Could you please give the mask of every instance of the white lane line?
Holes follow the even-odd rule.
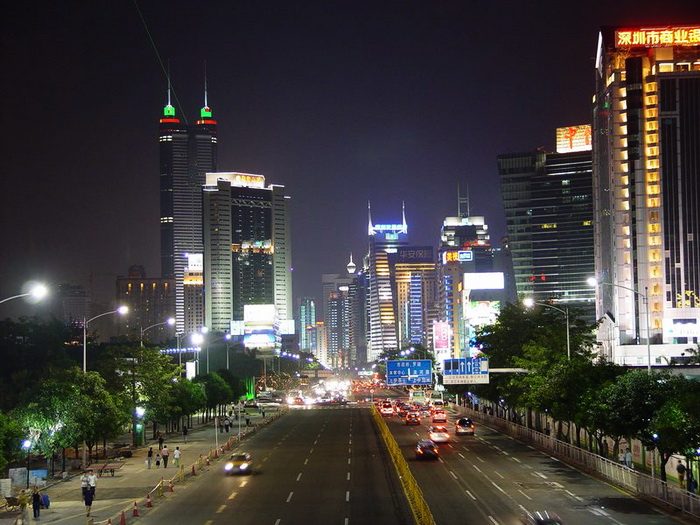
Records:
[[[352,445],[352,439],[349,440],[349,445]]]
[[[346,502],[349,502],[350,500],[350,491],[346,491]]]
[[[461,458],[466,459],[464,455],[460,453],[457,454],[461,457]]]
[[[482,472],[481,469],[480,469],[474,464],[472,464],[472,467],[476,470],[481,473]]]
[[[450,473],[456,481],[458,479],[457,475],[452,471],[450,471]]]
[[[438,460],[442,463],[444,463],[444,460],[443,459],[439,457]]]
[[[314,445],[317,445],[318,441],[319,440],[315,440],[314,443]]]
[[[516,457],[511,457],[511,459],[519,463],[521,463],[521,461]]]
[[[528,496],[528,495],[521,490],[518,490],[518,492],[520,492],[523,496],[529,500],[532,500],[532,498]]]
[[[529,445],[527,445],[527,447],[533,450],[536,450],[533,446]]]
[[[448,443],[448,447],[450,448],[454,448],[453,445]]]
[[[470,450],[465,446],[463,446],[463,449],[468,452]]]
[[[275,525],[280,525],[281,521],[281,520],[282,519],[278,518],[275,523]]]
[[[350,459],[349,457],[347,462],[349,466],[351,463],[351,458]]]
[[[240,485],[238,486],[242,487],[245,487],[248,482],[246,481],[241,481]]]
[[[498,489],[500,491],[505,494],[506,494],[504,490],[494,482],[492,481],[491,480],[492,485]]]
[[[314,449],[312,448],[311,447],[309,454],[312,454]]]
[[[304,464],[305,465],[309,464],[308,463],[308,459],[309,458],[305,459]]]
[[[237,492],[232,492],[228,498],[226,499],[231,500],[232,500],[237,496]]]
[[[504,476],[497,471],[494,471],[494,473],[502,479],[505,479]]]
[[[344,520],[344,525],[348,525],[349,523],[349,518],[346,517]]]
[[[549,478],[545,475],[537,471],[535,471],[535,474],[539,476],[543,479],[547,479]]]
[[[222,513],[226,508],[226,505],[220,505],[216,512],[218,514]]]
[[[350,448],[348,448],[348,454],[351,454],[352,453],[352,449]]]
[[[498,523],[493,517],[489,515],[488,517],[490,521],[496,525],[498,525]]]
[[[302,473],[299,473],[296,479],[297,483],[299,481],[302,475]]]
[[[286,500],[287,504],[288,503],[291,501],[293,494],[293,492],[290,492],[287,499]]]
[[[347,473],[346,481],[347,479],[349,482],[351,475],[351,474],[352,473],[348,472]]]
[[[466,493],[475,501],[478,499],[468,490],[466,490]]]
[[[480,456],[476,456],[477,460],[482,461],[480,462],[485,463],[485,459],[484,461]]]

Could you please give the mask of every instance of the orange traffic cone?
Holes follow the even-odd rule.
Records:
[[[169,482],[168,491],[170,492],[174,492],[174,487],[171,479]],[[194,472],[194,466],[193,468],[193,474]]]
[[[147,494],[146,502],[146,506],[147,508],[151,508],[153,505],[152,506],[152,501],[150,496],[150,492],[149,494]]]
[[[217,458],[218,456],[218,449],[214,449],[214,457]]]
[[[126,512],[122,511],[120,521],[120,525],[126,525],[126,522],[125,513]]]
[[[206,458],[206,466],[210,466],[210,458],[208,455]]]
[[[191,475],[194,476],[196,475],[195,465],[193,463],[191,471]]]
[[[111,525],[112,524],[111,519],[110,517],[107,522],[107,525]]]
[[[136,501],[134,503],[132,515],[134,517],[139,517],[138,505]]]

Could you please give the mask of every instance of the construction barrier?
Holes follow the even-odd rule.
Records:
[[[395,467],[414,518],[416,525],[435,525],[435,521],[420,489],[400,449],[383,418],[379,413],[378,409],[373,405],[371,409],[374,422],[377,426],[387,446],[390,456]]]

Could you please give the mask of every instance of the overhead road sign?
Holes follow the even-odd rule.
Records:
[[[387,362],[386,375],[388,385],[428,385],[432,384],[432,360],[391,360]]]
[[[460,359],[448,359],[444,361],[443,374],[443,384],[489,384],[489,363],[487,358],[478,358],[470,359],[462,358]]]

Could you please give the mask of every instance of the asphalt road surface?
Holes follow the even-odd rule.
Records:
[[[406,426],[401,418],[395,416],[385,418],[403,452],[434,516],[438,525],[461,524],[519,524],[526,511],[539,511],[546,510],[557,513],[566,524],[642,524],[646,525],[675,524],[680,522],[651,506],[507,436],[477,424],[475,436],[454,436],[454,415],[448,412],[451,443],[440,445],[440,461],[415,461],[413,448],[419,439],[426,439],[430,418],[423,418],[421,426]]]
[[[186,485],[177,487],[177,492],[139,519],[139,523],[154,524],[179,523],[211,525],[228,523],[264,525],[319,524],[327,525],[376,524],[388,525],[413,523],[394,469],[380,436],[374,427],[367,407],[342,405],[325,407],[298,407],[245,442],[236,450],[249,452],[253,458],[254,472],[246,476],[225,476],[222,461]]]

